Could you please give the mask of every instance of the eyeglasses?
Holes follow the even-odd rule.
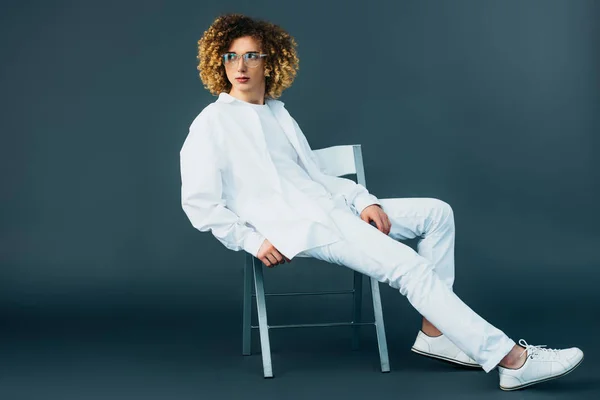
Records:
[[[263,54],[256,52],[249,52],[242,55],[239,55],[235,53],[226,53],[222,56],[224,65],[229,66],[237,65],[240,57],[242,57],[246,66],[250,68],[255,68],[260,64],[261,58],[266,57],[268,54]]]

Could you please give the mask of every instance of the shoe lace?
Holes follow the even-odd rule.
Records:
[[[524,339],[520,339],[518,344],[526,349],[519,356],[523,356],[526,352],[530,358],[534,358],[536,356],[544,356],[542,355],[557,356],[560,349],[547,348],[546,345],[531,345],[527,343]]]

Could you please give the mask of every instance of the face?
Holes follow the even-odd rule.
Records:
[[[242,37],[234,40],[231,44],[227,52],[236,54],[240,57],[235,61],[225,64],[225,68],[227,77],[232,86],[230,93],[233,96],[238,96],[242,98],[263,99],[265,91],[265,78],[264,73],[265,63],[264,58],[256,56],[261,53],[261,48],[258,41],[251,37]],[[258,61],[254,67],[246,65],[248,62],[245,62],[242,56],[247,53],[256,53],[253,58]],[[249,63],[254,62],[249,60]]]

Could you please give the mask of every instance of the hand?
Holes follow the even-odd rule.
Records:
[[[265,239],[263,243],[259,249],[257,256],[266,266],[270,268],[275,266],[279,264],[284,264],[286,260],[287,262],[291,262],[291,260],[284,256],[266,239]]]
[[[387,235],[389,234],[391,227],[391,223],[387,215],[379,205],[375,204],[365,207],[359,217],[364,221],[370,224],[372,220],[381,232]]]

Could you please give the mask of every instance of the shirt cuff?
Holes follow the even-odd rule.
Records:
[[[249,253],[255,257],[257,257],[259,250],[265,239],[264,236],[257,232],[249,232],[244,240],[243,247],[245,251]]]
[[[370,194],[366,195],[365,195],[357,197],[354,202],[354,207],[358,214],[359,216],[365,208],[371,205],[377,205],[381,206],[381,204],[379,200],[374,196]]]

